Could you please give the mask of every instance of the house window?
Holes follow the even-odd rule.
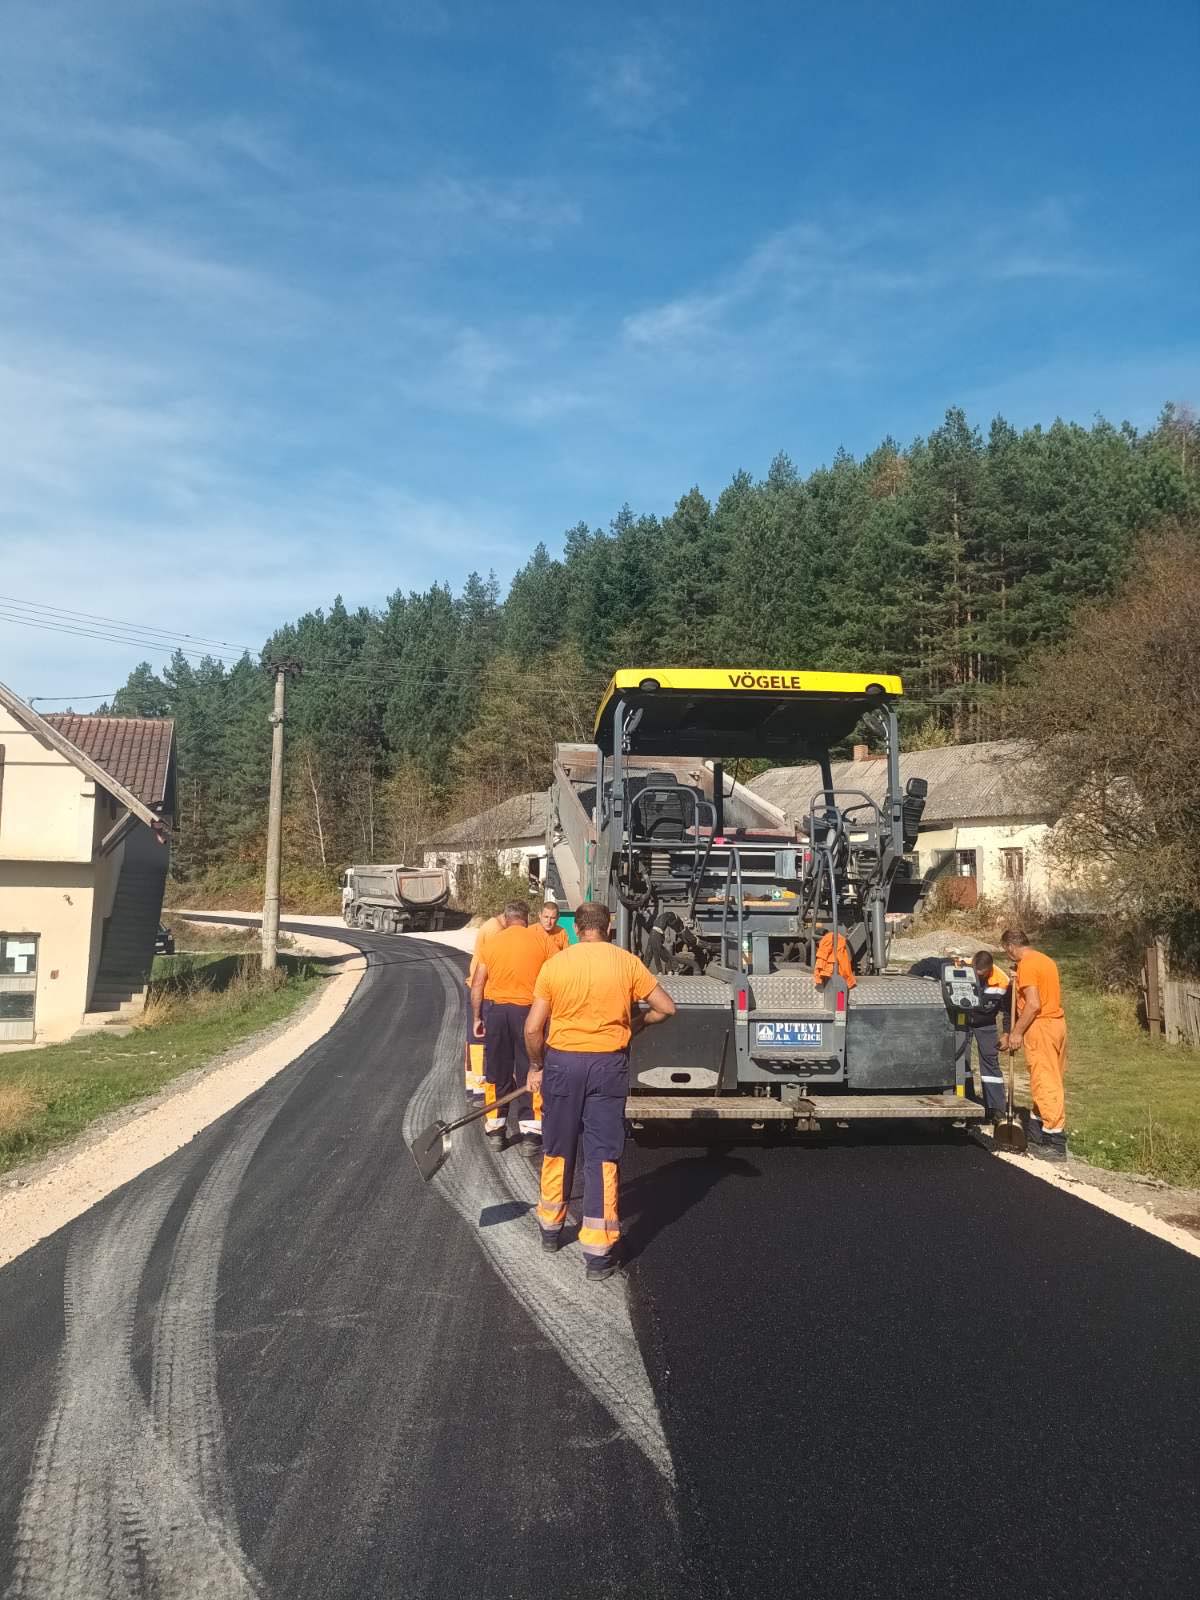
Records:
[[[38,939],[36,935],[0,933],[0,1042],[33,1041],[34,1025]]]
[[[1011,883],[1022,883],[1024,878],[1025,854],[1022,848],[1002,848],[1000,851],[1002,875],[1004,880]]]
[[[955,854],[955,872],[957,876],[965,878],[973,878],[977,877],[976,860],[976,852],[972,850],[957,850]]]

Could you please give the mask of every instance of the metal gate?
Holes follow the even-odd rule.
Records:
[[[37,934],[0,933],[0,1043],[34,1041],[38,940]]]

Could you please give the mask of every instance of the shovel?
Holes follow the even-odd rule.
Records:
[[[411,1151],[422,1178],[426,1183],[436,1174],[451,1152],[451,1133],[479,1119],[493,1114],[528,1091],[523,1085],[488,1105],[482,1106],[449,1123],[436,1121],[424,1130],[411,1144]]]
[[[1021,1123],[1014,1118],[1015,1052],[1011,1045],[1008,1051],[1009,1070],[1007,1088],[1007,1104],[1005,1121],[994,1126],[993,1147],[996,1151],[1022,1156],[1027,1150],[1027,1133]],[[1011,985],[1009,1039],[1015,1026],[1016,1008],[1016,978],[1014,973]]]

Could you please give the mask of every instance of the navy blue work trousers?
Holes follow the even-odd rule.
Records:
[[[524,1085],[528,1076],[529,1062],[524,1040],[524,1027],[530,1009],[528,1005],[503,1004],[484,1000],[483,1005],[485,1079],[492,1091],[487,1097],[489,1103],[502,1097],[516,1087]],[[530,1118],[529,1096],[522,1096],[512,1103],[519,1118]],[[506,1116],[509,1108],[502,1108]]]
[[[546,1048],[542,1092],[543,1157],[538,1219],[543,1232],[556,1235],[565,1220],[581,1144],[584,1164],[583,1218],[578,1240],[589,1260],[602,1263],[614,1258],[620,1239],[618,1188],[620,1160],[625,1141],[625,1113],[629,1079],[627,1051],[600,1053],[572,1052]]]
[[[993,1023],[984,1025],[969,1024],[964,1028],[957,1030],[957,1045],[969,1094],[973,1086],[971,1052],[972,1041],[979,1047],[980,1077],[985,1107],[990,1114],[1003,1113],[1006,1107],[1005,1081],[1000,1062],[997,1025]]]

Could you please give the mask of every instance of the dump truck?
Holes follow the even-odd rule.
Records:
[[[450,885],[447,871],[442,868],[423,868],[400,865],[362,865],[348,867],[341,876],[343,918],[348,926],[382,932],[441,930],[444,925],[445,909],[450,897]]]
[[[613,915],[616,941],[645,961],[677,1004],[673,1024],[639,1033],[632,1043],[628,1117],[635,1132],[659,1123],[734,1121],[762,1128],[805,1130],[869,1119],[913,1118],[965,1123],[983,1112],[967,1097],[947,988],[889,967],[890,928],[915,907],[923,888],[910,861],[928,788],[919,778],[900,788],[898,705],[904,687],[896,675],[732,668],[688,669],[649,667],[616,672],[596,715],[592,773],[581,772],[582,746],[556,761],[552,811],[551,861],[566,898],[605,901]],[[788,817],[729,778],[728,767],[765,758],[775,765],[814,764],[820,779],[801,816]],[[889,784],[883,801],[834,785],[830,753],[859,730],[884,748]],[[824,940],[825,951],[845,949],[855,980],[815,971]]]

